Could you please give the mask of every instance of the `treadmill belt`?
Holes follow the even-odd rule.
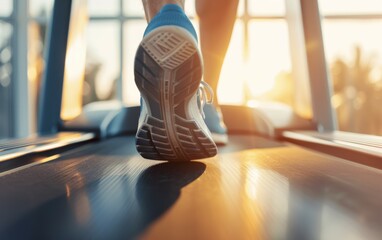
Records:
[[[213,158],[187,163],[169,163],[142,159],[136,152],[133,136],[115,138],[100,142],[94,142],[58,155],[55,160],[4,175],[0,179],[0,239],[212,239],[381,239],[382,210],[381,171],[341,159],[292,145],[275,142],[260,137],[235,135],[230,137],[230,144],[219,149],[219,155]]]

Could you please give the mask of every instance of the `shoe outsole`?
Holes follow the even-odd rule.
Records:
[[[202,64],[200,55],[197,49],[197,45],[185,30],[174,27],[165,27],[155,30],[143,39],[137,51],[135,59],[135,82],[146,105],[148,114],[136,135],[136,147],[141,156],[147,159],[174,161],[186,161],[211,157],[217,155],[217,147],[209,135],[204,132],[195,120],[190,116],[188,104],[198,89],[202,76]]]

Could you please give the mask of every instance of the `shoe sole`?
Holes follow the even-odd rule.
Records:
[[[142,41],[137,51],[135,59],[135,81],[147,108],[147,115],[136,136],[136,147],[141,156],[147,159],[175,161],[186,161],[211,157],[217,155],[217,147],[207,132],[206,134],[192,117],[188,106],[191,99],[197,92],[202,76],[202,63],[201,56],[197,48],[197,44],[191,35],[182,28],[165,26],[157,29],[147,35]]]

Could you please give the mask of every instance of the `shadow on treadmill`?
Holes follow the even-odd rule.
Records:
[[[146,225],[163,214],[169,207],[175,203],[180,194],[181,189],[195,180],[202,175],[206,168],[206,164],[199,162],[183,162],[181,163],[164,163],[153,166],[147,169],[141,174],[137,183],[136,192],[137,199],[142,211],[143,219]]]
[[[92,183],[71,191],[66,194],[45,203],[19,220],[4,232],[0,231],[0,235],[6,239],[136,239],[156,220],[160,217],[176,202],[180,195],[181,189],[201,176],[206,169],[206,165],[200,162],[187,162],[183,163],[162,163],[149,167],[139,175],[116,174],[110,177],[98,180]]]

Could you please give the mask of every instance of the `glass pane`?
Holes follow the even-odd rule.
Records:
[[[242,22],[238,20],[235,24],[234,29],[231,40],[230,46],[227,53],[222,69],[218,90],[218,99],[221,104],[244,104],[243,94],[244,84],[244,78],[248,76],[244,72],[243,74],[244,59],[243,55],[244,51],[243,46],[243,39],[244,35],[243,26]]]
[[[124,0],[124,14],[130,16],[144,16],[144,10],[143,8],[142,1],[132,0]]]
[[[322,14],[357,14],[372,13],[381,14],[382,12],[382,2],[379,0],[334,0],[336,1],[330,0],[319,0],[320,9]]]
[[[90,16],[100,16],[119,15],[119,8],[120,10],[119,0],[88,0],[88,8]],[[133,1],[135,2],[139,2],[140,4],[140,1]]]
[[[12,55],[11,43],[12,31],[12,27],[10,24],[0,21],[0,138],[6,138],[10,136],[10,131],[12,124],[10,103],[11,97],[11,83],[12,67],[11,63]]]
[[[251,21],[249,25],[249,40],[248,59],[244,57],[245,50],[243,46],[243,24],[239,21],[237,21],[229,49],[224,63],[220,82],[218,95],[221,103],[230,104],[244,104],[252,106],[258,101],[277,101],[294,107],[294,84],[291,75],[291,66],[287,26],[284,20],[274,20],[272,21]]]
[[[333,106],[336,109],[340,130],[368,134],[382,135],[382,109],[380,105],[382,101],[382,46],[381,48],[382,37],[379,33],[382,25],[382,20],[354,21],[339,21],[323,20],[323,33],[327,60],[331,70],[334,92],[332,99]]]
[[[248,76],[245,77],[250,79],[250,87],[254,96],[261,96],[273,90],[277,90],[278,84],[282,84],[287,81],[291,83],[292,79],[290,79],[291,67],[288,31],[286,22],[282,20],[278,20],[274,21],[251,21],[249,28],[250,36],[249,59],[248,64],[250,72],[247,72]],[[279,92],[281,98],[289,99],[293,93],[284,91],[286,92]]]
[[[248,4],[249,14],[252,15],[285,15],[285,0],[248,0]]]
[[[31,17],[37,17],[44,18],[48,18],[48,17],[51,13],[54,1],[55,0],[29,0],[29,4],[30,12]]]
[[[116,98],[116,87],[120,72],[120,45],[119,22],[115,21],[107,21],[103,22],[90,22],[87,32],[87,43],[86,62],[85,81],[83,91],[83,105],[93,102],[111,100]]]
[[[11,0],[0,0],[0,16],[10,16],[13,10],[13,1]]]

